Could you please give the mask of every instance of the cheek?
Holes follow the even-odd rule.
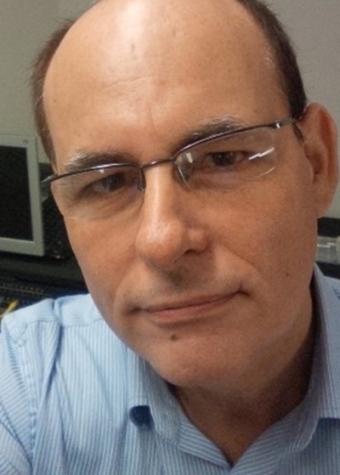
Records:
[[[129,242],[127,236],[124,240],[116,238],[117,233],[113,232],[112,226],[109,220],[103,223],[98,221],[86,222],[71,220],[67,220],[66,224],[71,245],[80,266],[89,290],[93,296],[100,295],[100,299],[96,299],[104,302],[113,298],[123,279],[131,266],[134,254],[133,247]]]
[[[224,219],[215,230],[216,234],[216,242],[229,249],[232,253],[251,266],[266,284],[268,293],[272,292],[279,296],[286,288],[286,294],[302,293],[303,287],[307,285],[312,272],[315,252],[316,218],[311,187],[307,178],[296,180],[293,174],[289,177],[283,176],[281,180],[276,179],[251,187],[246,187],[238,197],[238,205],[235,196],[235,202],[228,206],[224,212],[220,209],[220,214]]]

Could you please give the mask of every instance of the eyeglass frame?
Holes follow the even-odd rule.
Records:
[[[183,183],[187,182],[179,167],[175,164],[178,157],[192,149],[194,147],[216,140],[230,137],[240,133],[251,131],[262,128],[268,128],[278,130],[288,125],[293,125],[295,130],[300,138],[302,138],[302,134],[300,130],[296,125],[300,118],[295,118],[291,116],[288,116],[273,122],[249,126],[233,130],[216,133],[193,142],[181,148],[170,157],[164,159],[154,160],[142,166],[140,166],[133,162],[120,162],[104,163],[65,173],[59,174],[52,174],[41,181],[41,184],[45,186],[63,178],[98,170],[104,170],[119,167],[132,167],[138,169],[141,175],[141,179],[138,188],[141,191],[145,191],[146,183],[144,170],[163,164],[172,163],[175,167]]]

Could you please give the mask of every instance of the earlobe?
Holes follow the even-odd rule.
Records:
[[[315,103],[313,103],[308,106],[302,119],[299,121],[298,126],[303,135],[303,144],[305,155],[310,164],[311,168],[317,216],[322,217],[330,206],[338,183],[337,139],[337,132],[335,122],[324,107]]]

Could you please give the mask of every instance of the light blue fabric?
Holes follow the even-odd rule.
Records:
[[[340,284],[336,281],[324,278],[316,269],[315,294],[320,322],[310,387],[304,402],[286,417],[267,430],[247,451],[232,469],[219,450],[196,429],[185,417],[163,381],[151,370],[149,366],[117,339],[102,319],[89,295],[47,301],[7,316],[2,325],[0,340],[0,475],[7,475],[104,475],[108,474],[127,475],[213,475],[222,474],[243,475],[336,475],[340,472]]]

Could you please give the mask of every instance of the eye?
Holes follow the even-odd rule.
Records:
[[[222,151],[212,151],[204,154],[200,161],[199,167],[203,172],[203,170],[212,171],[220,169],[226,171],[232,171],[238,169],[238,168],[247,164],[252,154],[247,151]]]
[[[93,193],[98,194],[102,194],[111,193],[123,188],[128,185],[128,177],[126,172],[120,172],[111,174],[93,182],[88,187]]]
[[[125,191],[134,187],[138,187],[139,181],[139,171],[133,167],[120,167],[118,168],[113,168],[94,170],[82,177],[78,175],[79,181],[79,186],[75,187],[79,190],[79,195],[83,198],[87,197],[98,198],[125,192]]]
[[[55,196],[57,197],[64,214],[71,216],[83,217],[90,215],[96,218],[105,216],[115,212],[119,212],[130,208],[135,203],[139,201],[136,199],[140,194],[140,183],[142,176],[139,168],[133,165],[119,165],[112,165],[94,168],[78,173],[68,175],[53,184],[55,186],[54,191]]]
[[[220,151],[208,153],[205,157],[204,161],[205,161],[211,165],[218,167],[230,168],[234,166],[240,162],[248,159],[249,155],[248,153],[240,151],[236,152],[230,151]]]

